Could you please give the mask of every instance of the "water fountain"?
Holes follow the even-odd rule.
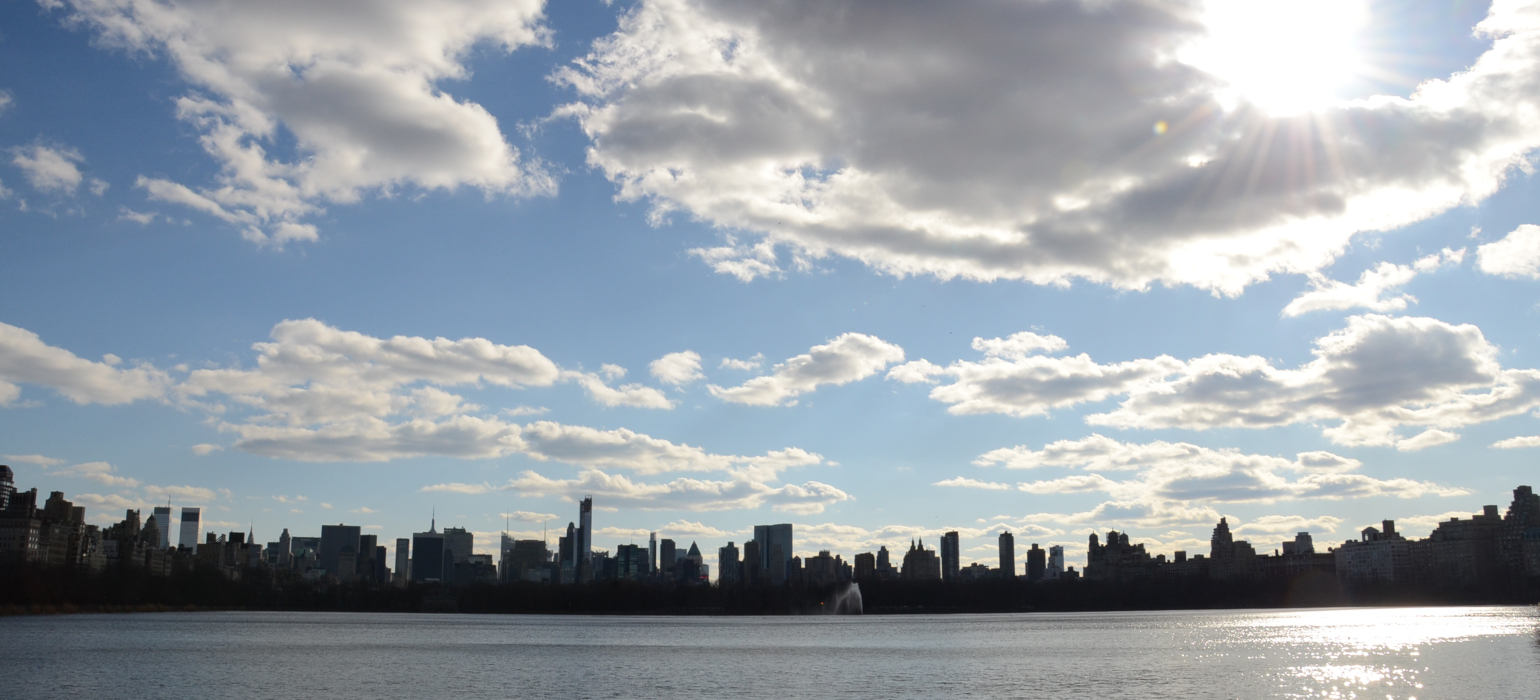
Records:
[[[831,614],[841,614],[856,615],[863,614],[863,601],[859,583],[851,582],[842,590],[834,594],[832,604],[825,609]]]

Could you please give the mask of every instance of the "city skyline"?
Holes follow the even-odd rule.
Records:
[[[196,508],[200,532],[254,531],[261,543],[344,523],[386,545],[446,523],[474,534],[476,553],[497,553],[500,533],[555,543],[588,495],[595,508],[580,540],[607,552],[657,536],[712,553],[769,522],[791,525],[797,556],[947,542],[945,567],[1000,561],[1000,533],[1014,534],[1019,569],[1033,543],[1082,567],[1087,533],[1124,532],[1158,552],[1203,551],[1222,517],[1236,537],[1273,548],[1306,530],[1325,548],[1389,517],[1408,538],[1474,512],[1529,476],[1539,452],[1540,185],[1533,174],[1540,137],[1539,4],[1260,3],[1248,18],[1184,3],[961,4],[947,9],[832,3],[754,13],[706,0],[381,3],[361,22],[317,8],[224,8],[59,1],[0,6],[0,412],[0,457],[19,483],[67,492],[97,526],[170,505],[162,542],[180,541],[183,508]],[[1310,31],[1319,55],[1279,74],[1276,35]]]

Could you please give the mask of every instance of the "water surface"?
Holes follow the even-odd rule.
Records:
[[[0,619],[0,668],[10,697],[231,697],[315,695],[337,697],[815,697],[1071,696],[1132,697],[1540,697],[1540,615],[1533,606],[1232,611],[832,617],[605,617],[263,612],[124,614]]]

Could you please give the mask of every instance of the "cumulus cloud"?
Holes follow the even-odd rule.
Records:
[[[707,385],[713,396],[732,403],[767,406],[796,404],[796,397],[811,392],[824,385],[841,385],[867,378],[881,371],[889,365],[904,360],[903,348],[873,336],[859,333],[845,333],[823,345],[814,346],[808,353],[797,355],[775,365],[769,374],[753,378],[738,386],[725,388],[717,385]]]
[[[723,358],[719,364],[719,368],[741,371],[757,371],[762,365],[764,360],[764,356],[761,352],[745,359],[729,358]]]
[[[646,483],[595,469],[584,469],[575,479],[550,478],[528,469],[503,485],[445,483],[426,486],[420,490],[427,492],[483,493],[495,490],[513,491],[527,497],[557,497],[573,499],[590,496],[616,508],[650,510],[746,510],[769,506],[772,510],[794,513],[820,513],[828,506],[851,499],[846,492],[822,482],[808,481],[801,484],[768,484],[748,479],[717,479],[679,478],[663,483]]]
[[[1451,429],[1521,413],[1540,404],[1540,371],[1501,368],[1496,349],[1474,325],[1456,325],[1429,318],[1397,318],[1369,315],[1350,318],[1346,327],[1317,340],[1313,360],[1297,368],[1276,368],[1264,358],[1212,355],[1189,361],[1172,375],[1136,388],[1113,411],[1087,416],[1088,423],[1118,427],[1261,428],[1310,422],[1336,422],[1322,432],[1336,444],[1398,446],[1411,450],[1450,440],[1430,433],[1419,440],[1398,435],[1399,427]]]
[[[1516,228],[1500,240],[1479,246],[1477,250],[1477,266],[1482,272],[1502,277],[1540,279],[1540,226],[1527,224]]]
[[[107,486],[129,488],[140,486],[139,480],[133,478],[120,475],[110,463],[102,461],[93,461],[50,470],[50,476],[56,476],[80,478],[90,480]]]
[[[1231,449],[1218,449],[1182,442],[1125,443],[1095,434],[1082,439],[1056,441],[1037,451],[1026,445],[990,451],[974,461],[980,467],[999,465],[1020,469],[1062,468],[1083,472],[1017,484],[1017,490],[1040,495],[1106,493],[1117,508],[1139,504],[1168,513],[1177,512],[1197,503],[1275,502],[1280,500],[1317,499],[1335,500],[1375,496],[1407,498],[1463,495],[1469,492],[1460,488],[1402,478],[1381,479],[1358,472],[1359,461],[1322,451],[1301,452],[1292,459]],[[960,477],[936,484],[996,489],[1004,485]],[[1150,514],[1136,516],[1148,520]]]
[[[1363,315],[1347,319],[1346,327],[1315,340],[1312,360],[1298,367],[1280,367],[1264,357],[1212,354],[1182,361],[1166,356],[1102,364],[1084,354],[1073,356],[986,357],[983,361],[958,361],[944,367],[923,359],[900,365],[887,374],[896,381],[937,383],[928,393],[955,414],[993,413],[1021,417],[1045,415],[1054,409],[1119,398],[1114,408],[1085,416],[1086,423],[1121,428],[1158,429],[1268,428],[1306,423],[1323,425],[1323,434],[1337,444],[1391,446],[1410,451],[1452,441],[1454,429],[1518,414],[1540,405],[1540,370],[1501,367],[1497,350],[1475,325],[1448,323],[1430,318]],[[1406,429],[1418,429],[1417,435],[1402,434]]]
[[[745,279],[781,271],[780,260],[842,256],[892,274],[1060,284],[1078,279],[1140,289],[1154,282],[1194,285],[1230,295],[1275,272],[1310,272],[1328,264],[1359,232],[1389,230],[1491,195],[1540,143],[1540,30],[1524,3],[1495,3],[1475,32],[1493,43],[1465,71],[1425,82],[1407,97],[1384,96],[1331,105],[1314,113],[1274,117],[1244,102],[1230,104],[1224,80],[1180,58],[1206,35],[1201,3],[1059,2],[891,5],[797,0],[747,4],[713,0],[645,0],[623,14],[616,32],[595,42],[590,53],[554,75],[578,100],[557,112],[576,119],[591,141],[588,161],[616,184],[622,199],[648,201],[658,222],[679,211],[751,239],[697,252],[713,269]]]
[[[41,144],[34,144],[30,146],[11,149],[13,165],[20,169],[33,188],[42,192],[71,193],[77,190],[84,178],[79,168],[84,159],[77,150],[65,147],[52,147]]]
[[[1030,354],[1037,351],[1062,349],[1067,345],[1055,336],[1039,336],[1029,333],[1019,333],[1006,338],[974,339],[973,348],[987,354],[983,361],[957,361],[945,368],[923,359],[899,365],[888,372],[887,378],[906,383],[933,383],[943,376],[953,380],[929,391],[932,399],[949,405],[948,412],[959,415],[997,413],[1019,417],[1046,415],[1050,410],[1103,399],[1132,391],[1134,387],[1170,374],[1180,368],[1181,362],[1166,356],[1103,365],[1096,362],[1087,355],[1053,356]]]
[[[758,457],[748,457],[710,453],[699,447],[674,443],[623,428],[611,430],[541,421],[526,426],[522,433],[525,454],[540,460],[551,460],[575,465],[624,469],[645,475],[682,471],[702,472],[723,471],[752,472],[764,480],[788,468],[821,464],[824,460],[821,455],[796,448],[773,451]]]
[[[945,487],[958,487],[985,490],[1006,491],[1013,487],[1009,484],[998,482],[988,482],[966,477],[959,476],[935,482],[931,485]]]
[[[51,388],[77,404],[123,404],[138,400],[155,399],[163,396],[171,382],[168,374],[147,364],[126,368],[116,367],[117,363],[86,360],[67,350],[49,345],[34,332],[0,322],[0,406],[12,403],[20,397],[20,384],[31,384]]]
[[[649,364],[650,373],[661,382],[677,386],[683,386],[705,377],[701,371],[701,356],[693,351],[686,350],[667,354]]]
[[[1361,308],[1373,311],[1401,311],[1417,301],[1412,295],[1403,293],[1386,296],[1411,281],[1419,274],[1430,272],[1448,265],[1457,265],[1464,259],[1465,249],[1452,250],[1447,248],[1439,253],[1421,258],[1409,266],[1385,262],[1372,269],[1363,272],[1356,283],[1349,284],[1332,280],[1317,272],[1309,273],[1310,289],[1293,300],[1282,310],[1282,315],[1292,317],[1315,311]]]
[[[196,456],[205,456],[222,450],[224,446],[210,443],[201,443],[193,445],[190,449]]]
[[[675,404],[661,391],[656,388],[634,383],[611,386],[598,374],[575,371],[564,371],[561,376],[563,380],[575,383],[582,387],[592,399],[603,405],[613,407],[631,407],[671,410]],[[624,375],[624,369],[614,365],[606,365],[607,371],[601,372],[606,376],[617,378]]]
[[[481,105],[449,94],[451,82],[469,77],[467,61],[473,50],[488,48],[506,52],[549,43],[540,0],[447,0],[431,3],[400,1],[372,3],[367,14],[346,6],[289,1],[258,4],[155,3],[138,0],[60,0],[68,22],[91,29],[104,44],[166,57],[190,89],[176,100],[176,115],[199,134],[201,145],[221,168],[213,183],[190,186],[154,176],[139,181],[153,199],[189,206],[240,227],[246,239],[272,245],[315,239],[316,227],[301,220],[329,202],[351,203],[370,193],[392,194],[406,185],[431,190],[469,186],[491,194],[529,195],[553,192],[555,183],[538,161],[525,158],[505,138],[495,118]]]
[[[7,454],[5,455],[0,455],[0,463],[11,464],[29,464],[45,468],[63,464],[65,460],[38,454]]]
[[[1514,449],[1540,447],[1540,436],[1517,436],[1494,442],[1491,447],[1501,449]]]

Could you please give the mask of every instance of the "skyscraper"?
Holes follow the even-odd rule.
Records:
[[[1038,543],[1032,543],[1028,552],[1026,568],[1027,577],[1029,581],[1038,581],[1043,579],[1046,568],[1046,551],[1039,548]]]
[[[443,534],[436,532],[436,523],[430,521],[430,528],[429,532],[414,533],[412,540],[411,580],[415,582],[443,581],[446,567],[446,560]]]
[[[761,569],[769,574],[769,582],[777,584],[786,582],[788,561],[794,555],[793,544],[793,532],[791,524],[776,524],[772,525],[756,525],[754,529],[754,540],[758,544],[761,557]]]
[[[201,509],[197,507],[184,507],[181,511],[181,521],[179,543],[179,547],[189,549],[195,553],[198,547],[200,534],[200,517]]]
[[[409,580],[410,569],[409,564],[409,553],[411,542],[410,538],[397,538],[395,541],[395,571],[392,578],[397,582],[403,583]]]
[[[1009,579],[1016,576],[1014,569],[1014,536],[1008,531],[1003,531],[999,537],[999,551],[1000,573],[1002,577]]]
[[[1048,560],[1044,578],[1050,580],[1056,580],[1065,572],[1064,553],[1063,547],[1059,545],[1053,545],[1048,548]]]
[[[662,539],[659,546],[660,566],[660,571],[666,576],[672,576],[675,570],[675,565],[677,557],[676,544],[673,540],[669,538]]]
[[[740,571],[739,550],[731,540],[726,546],[719,548],[719,571],[718,578],[719,584],[725,585],[735,583],[740,579]]]
[[[170,548],[171,513],[171,507],[169,506],[158,506],[153,509],[153,514],[160,532],[159,547],[162,550]]]
[[[950,531],[943,534],[940,545],[941,569],[942,578],[946,581],[956,581],[960,572],[959,535],[958,531]]]
[[[649,540],[648,569],[650,573],[656,572],[658,569],[657,555],[658,557],[658,545],[656,532],[651,532]]]
[[[0,513],[9,508],[9,506],[12,495],[15,491],[14,480],[14,475],[11,469],[5,465],[0,465]]]
[[[452,567],[457,564],[469,562],[470,558],[473,553],[473,545],[474,539],[473,534],[461,527],[447,527],[442,533],[444,542],[446,565]]]
[[[321,542],[318,557],[318,564],[327,574],[345,581],[353,578],[356,573],[356,565],[361,553],[360,548],[361,526],[337,525],[322,525]],[[354,563],[351,567],[341,566],[345,556]]]
[[[578,550],[576,562],[578,567],[578,580],[586,582],[593,579],[592,564],[592,546],[591,542],[592,526],[592,497],[585,497],[580,502],[580,525]]]

